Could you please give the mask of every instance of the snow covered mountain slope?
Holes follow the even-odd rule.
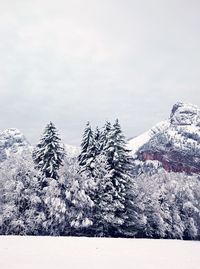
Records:
[[[31,149],[31,145],[30,144],[26,139],[24,135],[17,129],[13,128],[9,128],[11,129],[7,129],[2,132],[0,132],[0,161],[2,161],[6,159],[10,154],[19,153],[23,152],[25,150],[29,150]]]
[[[14,128],[10,128],[0,132],[0,161],[4,161],[5,160],[12,154],[19,154],[26,153],[31,154],[33,147],[27,140],[23,134],[17,129]],[[77,156],[80,152],[80,148],[72,145],[64,144],[67,156],[73,158]]]
[[[166,120],[159,123],[153,127],[148,131],[134,138],[129,140],[128,145],[128,149],[131,150],[131,154],[134,155],[139,149],[141,147],[145,144],[148,143],[153,136],[162,131],[164,131],[168,128],[170,124],[169,121]]]
[[[192,173],[200,174],[200,109],[194,105],[178,102],[173,106],[169,120],[163,122],[157,125],[142,135],[129,141],[128,147],[131,151],[132,156],[137,160],[144,162],[147,161],[158,161],[168,171]]]

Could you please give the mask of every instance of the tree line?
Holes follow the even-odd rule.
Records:
[[[197,176],[187,176],[183,174],[166,173],[161,167],[157,173],[151,176],[147,174],[135,175],[133,171],[135,163],[127,149],[127,144],[118,120],[117,119],[113,125],[108,121],[102,129],[97,128],[93,131],[88,121],[83,134],[80,154],[76,157],[67,156],[55,125],[51,121],[46,127],[40,141],[33,150],[33,152],[26,151],[21,154],[10,156],[7,160],[0,164],[0,234],[35,235],[74,236],[121,237],[177,238],[182,239],[200,239],[200,233],[200,184]]]

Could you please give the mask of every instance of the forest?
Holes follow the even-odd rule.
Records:
[[[76,158],[67,154],[55,125],[51,122],[47,125],[38,144],[30,151],[10,155],[7,159],[0,163],[0,235],[74,236],[105,237],[152,238],[200,240],[200,182],[198,174],[188,175],[183,173],[167,172],[161,167],[154,173],[150,174],[143,172],[137,173],[133,172],[136,164],[127,147],[127,142],[118,120],[113,123],[107,122],[103,128],[92,129],[88,121],[83,134],[80,153]]]

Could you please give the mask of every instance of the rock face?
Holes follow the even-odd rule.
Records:
[[[29,142],[27,141],[25,137],[18,129],[10,128],[11,129],[6,129],[6,130],[0,133],[0,161],[2,161],[6,159],[9,155],[15,153],[19,153],[29,148],[30,146]]]
[[[200,174],[200,109],[194,105],[186,104],[179,102],[173,106],[169,120],[165,121],[161,126],[161,128],[157,128],[153,127],[150,131],[147,132],[148,136],[142,145],[141,142],[138,148],[130,146],[134,144],[134,139],[129,142],[129,148],[133,150],[132,153],[136,156],[135,158],[143,163],[147,161],[157,161],[162,164],[163,168],[168,171],[179,172],[185,172],[189,174],[195,173]],[[140,138],[135,138],[138,140]]]
[[[182,126],[190,125],[199,126],[200,128],[200,109],[196,106],[189,104],[185,104],[181,102],[178,102],[173,106],[170,118],[170,122],[172,125],[179,126],[183,125]]]

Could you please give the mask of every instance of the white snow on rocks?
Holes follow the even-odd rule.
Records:
[[[7,148],[10,147],[19,146],[17,147],[24,146],[28,146],[29,144],[25,137],[19,130],[14,128],[9,128],[11,129],[7,129],[1,132],[0,133],[0,144],[1,148],[3,146]]]
[[[173,106],[170,118],[171,124],[176,125],[191,125],[200,126],[200,109],[196,106],[191,104],[187,104],[180,102],[178,102]]]
[[[169,139],[174,142],[172,143],[177,146],[178,149],[183,147],[187,148],[187,141],[188,143],[188,147],[191,147],[191,140],[196,149],[200,146],[199,142],[189,139],[195,135],[200,137],[200,109],[196,106],[191,104],[187,104],[180,102],[178,102],[173,106],[169,120],[163,121],[159,123],[153,127],[148,131],[128,141],[128,149],[131,150],[131,155],[135,155],[138,150],[145,144],[149,142],[156,134],[162,133],[166,135]],[[185,137],[186,135],[187,133],[187,137]]]
[[[0,161],[2,161],[6,159],[12,154],[21,154],[25,151],[31,151],[31,146],[24,136],[19,130],[14,128],[10,128],[0,132]]]
[[[128,141],[128,149],[131,150],[131,155],[134,155],[139,149],[141,147],[148,142],[149,142],[152,137],[156,134],[167,129],[168,128],[170,124],[168,120],[164,121],[163,121],[157,124],[148,131]]]

